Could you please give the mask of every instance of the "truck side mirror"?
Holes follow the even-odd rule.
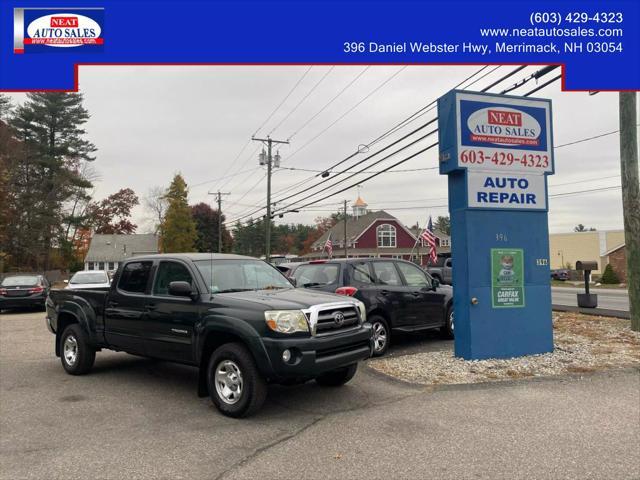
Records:
[[[169,283],[168,291],[169,295],[176,296],[193,298],[193,293],[192,288],[190,283],[185,281],[174,281]]]
[[[432,278],[432,286],[433,290],[437,289],[440,285],[440,283],[438,279],[436,278]]]
[[[69,282],[69,280],[66,279],[62,281],[65,283],[66,284],[70,283]]]

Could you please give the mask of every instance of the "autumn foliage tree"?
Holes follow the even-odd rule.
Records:
[[[130,221],[132,209],[139,204],[139,199],[133,190],[129,188],[124,188],[106,198],[99,202],[91,204],[88,209],[88,222],[96,234],[134,234],[138,226]]]
[[[194,251],[197,238],[196,223],[191,214],[191,209],[188,204],[188,194],[187,185],[181,174],[176,174],[166,193],[167,205],[167,209],[162,223],[160,228],[161,240],[161,248],[163,252],[168,253],[190,252]]]

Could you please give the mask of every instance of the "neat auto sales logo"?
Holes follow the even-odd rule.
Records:
[[[470,141],[503,145],[515,145],[538,146],[540,142],[541,127],[538,121],[526,112],[506,107],[481,108],[470,115],[467,120],[467,126],[470,132]]]
[[[75,47],[88,48],[94,50],[101,49],[104,44],[103,31],[103,16],[104,10],[100,8],[71,8],[57,11],[53,9],[27,8],[15,8],[14,13],[14,53],[25,53],[25,51],[46,51],[51,48],[62,50]]]

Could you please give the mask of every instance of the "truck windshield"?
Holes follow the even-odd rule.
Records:
[[[215,260],[211,261],[205,260],[194,262],[201,273],[205,281],[209,286],[211,293],[225,293],[255,290],[285,289],[293,288],[290,282],[276,269],[263,261],[246,259],[229,259],[227,260]]]

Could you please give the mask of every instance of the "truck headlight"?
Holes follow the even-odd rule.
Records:
[[[269,328],[274,331],[282,333],[309,332],[309,328],[307,319],[303,312],[299,310],[277,310],[275,311],[265,311],[265,320]]]
[[[358,309],[359,309],[361,321],[362,323],[366,322],[367,317],[366,312],[366,308],[364,303],[356,299],[355,299],[357,303],[356,304]]]

